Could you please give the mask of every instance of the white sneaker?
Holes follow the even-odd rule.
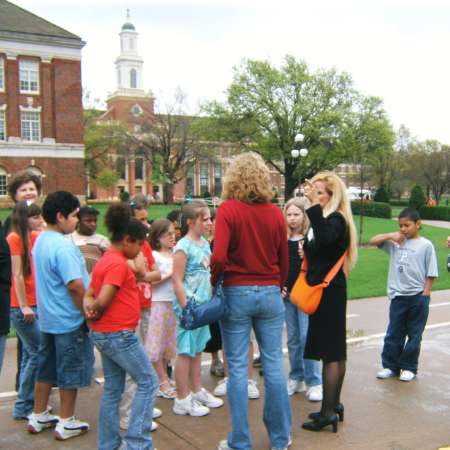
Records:
[[[161,417],[162,415],[162,411],[159,409],[155,407],[153,409],[152,417],[153,419],[157,419]]]
[[[31,413],[28,417],[28,424],[27,428],[30,433],[35,434],[40,432],[45,429],[53,427],[57,425],[59,420],[58,416],[50,414],[48,410],[43,413],[39,414]]]
[[[192,394],[192,398],[205,406],[209,408],[217,408],[223,406],[224,401],[214,396],[208,391],[206,389],[202,388],[201,390],[197,392]]]
[[[188,415],[198,417],[207,415],[210,411],[208,407],[204,406],[193,398],[192,394],[189,394],[187,398],[181,399],[176,398],[174,401],[173,412],[178,415]]]
[[[228,446],[228,442],[227,440],[223,440],[221,441],[220,441],[218,446],[217,449],[218,450],[233,450]]]
[[[225,396],[227,392],[227,382],[228,378],[226,377],[221,380],[218,383],[216,387],[213,392],[214,395],[217,396]]]
[[[260,397],[260,393],[258,387],[257,388],[257,383],[256,381],[252,379],[248,379],[248,398],[251,399],[257,399]]]
[[[85,433],[89,430],[90,426],[87,422],[79,421],[74,416],[68,419],[60,419],[55,429],[54,433],[55,439],[60,440],[65,440],[74,437],[78,436]]]
[[[119,426],[121,430],[126,431],[127,431],[128,427],[128,419],[126,419],[122,418],[121,420],[120,418]],[[155,421],[152,421],[151,426],[151,432],[155,431],[159,426]]]
[[[290,377],[287,382],[287,385],[288,395],[291,396],[297,392],[302,392],[306,391],[306,385],[304,381],[290,379]]]
[[[287,447],[286,447],[282,449],[279,450],[288,450],[288,446],[289,448],[292,444],[292,438],[290,434],[288,438],[288,443]],[[278,450],[274,448],[273,448],[270,450]]]
[[[395,376],[395,374],[392,370],[387,368],[384,368],[378,372],[377,373],[376,377],[380,379],[385,379],[390,378]]]
[[[322,401],[323,397],[323,390],[322,385],[315,385],[309,387],[306,392],[306,396],[309,401],[314,402],[318,402]]]
[[[400,375],[399,380],[407,382],[412,381],[416,376],[414,373],[408,370],[402,370]]]
[[[159,425],[154,421],[152,421],[151,428],[151,432],[155,431],[158,427]]]

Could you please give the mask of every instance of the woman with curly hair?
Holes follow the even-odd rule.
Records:
[[[248,422],[247,378],[248,366],[247,354],[252,326],[255,332],[261,355],[265,386],[264,422],[268,431],[271,449],[286,449],[290,443],[291,413],[283,367],[282,336],[284,320],[284,308],[281,292],[286,280],[288,268],[287,232],[282,210],[270,202],[273,195],[269,169],[258,154],[250,152],[239,155],[233,160],[224,177],[223,202],[217,210],[215,242],[211,265],[213,285],[222,275],[227,312],[222,322],[223,343],[229,368],[227,392],[231,412],[232,430],[227,439],[219,443],[219,450],[234,449],[248,450],[252,448]]]

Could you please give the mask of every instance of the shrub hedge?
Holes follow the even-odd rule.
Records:
[[[419,210],[420,215],[422,219],[435,220],[439,220],[450,221],[450,207],[444,206],[433,206],[435,207],[422,206]]]
[[[407,200],[403,200],[399,199],[395,200],[391,199],[389,202],[389,203],[391,206],[402,207],[408,207],[409,205],[409,201]]]
[[[392,210],[390,205],[386,203],[370,201],[363,201],[363,215],[368,217],[385,218],[391,219],[392,215]],[[354,215],[360,215],[361,205],[361,201],[357,200],[351,202],[351,207]]]

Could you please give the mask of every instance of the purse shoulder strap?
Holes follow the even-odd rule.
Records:
[[[347,255],[347,250],[339,259],[331,269],[325,277],[323,283],[327,286],[329,285],[343,265],[346,257]]]

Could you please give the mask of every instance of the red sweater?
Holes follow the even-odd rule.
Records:
[[[220,273],[224,274],[224,286],[243,285],[275,285],[284,286],[287,277],[288,265],[287,231],[284,217],[280,209],[271,203],[259,204],[250,204],[235,200],[227,200],[221,204],[217,211],[215,226],[214,247],[211,263],[212,283],[215,284]]]

